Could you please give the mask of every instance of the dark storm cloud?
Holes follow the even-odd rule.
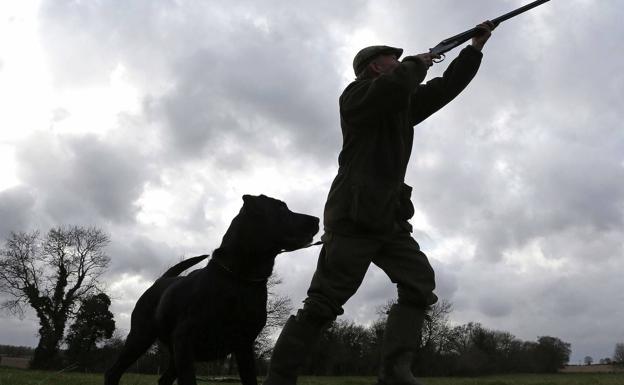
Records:
[[[282,146],[276,146],[274,139],[287,144],[287,152],[298,151],[303,155],[314,153],[313,161],[328,161],[336,151],[339,132],[335,98],[326,98],[340,92],[339,68],[335,47],[340,45],[341,34],[348,31],[348,24],[356,19],[364,1],[338,5],[322,2],[306,9],[300,4],[238,3],[234,6],[218,2],[208,3],[191,3],[184,7],[173,4],[158,4],[151,2],[136,2],[128,9],[112,3],[80,5],[72,2],[47,2],[41,8],[47,34],[41,36],[48,42],[51,64],[62,70],[54,72],[62,83],[66,77],[72,81],[106,81],[88,77],[90,70],[80,75],[84,67],[95,69],[96,77],[111,71],[119,63],[124,64],[135,80],[144,81],[150,71],[162,77],[169,77],[172,90],[149,99],[147,113],[165,121],[165,148],[178,156],[226,158],[228,143],[235,143],[245,147],[252,143],[262,153],[279,153]],[[233,167],[241,167],[249,162],[239,156]],[[76,59],[82,57],[95,61],[92,67]],[[75,40],[77,44],[66,44]]]
[[[31,189],[36,199],[40,201],[43,211],[53,223],[90,224],[104,222],[124,223],[133,220],[138,208],[133,204],[142,192],[143,184],[150,171],[143,166],[143,159],[135,153],[136,149],[124,144],[117,145],[92,135],[77,136],[49,135],[37,134],[22,145],[17,154],[20,175],[24,184]]]
[[[11,232],[30,231],[34,214],[35,199],[29,189],[22,186],[18,186],[6,190],[0,191],[0,238],[2,241],[8,237]]]
[[[111,277],[122,274],[135,274],[143,276],[146,279],[152,280],[158,277],[169,267],[177,263],[182,256],[179,252],[164,242],[160,242],[138,235],[117,231],[111,236],[114,241],[107,249],[107,253],[111,258],[111,265],[107,274]]]
[[[477,301],[479,302],[478,306],[480,311],[487,316],[494,318],[505,316],[511,313],[513,306],[511,302],[507,299],[499,298],[494,298],[482,297]]]
[[[166,134],[172,141],[172,148],[191,157],[205,154],[210,157],[218,158],[227,154],[226,147],[234,145],[246,149],[236,152],[240,165],[246,164],[242,155],[248,154],[251,146],[260,153],[286,157],[294,151],[299,151],[301,156],[313,157],[312,161],[318,162],[336,150],[335,144],[338,140],[336,101],[325,96],[338,94],[339,75],[331,48],[337,44],[335,38],[326,32],[319,33],[316,25],[299,17],[279,13],[267,15],[267,32],[262,25],[252,25],[253,20],[247,20],[238,24],[236,29],[226,31],[215,44],[175,63],[172,70],[179,75],[174,91],[164,96],[157,105],[167,121]]]

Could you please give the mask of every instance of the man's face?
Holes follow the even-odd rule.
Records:
[[[379,56],[372,61],[371,65],[374,71],[379,74],[385,74],[389,73],[399,66],[400,63],[397,58],[395,54],[385,54]]]

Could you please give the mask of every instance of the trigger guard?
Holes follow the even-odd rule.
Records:
[[[445,57],[445,54],[440,54],[441,57],[439,59],[435,59],[435,58],[431,60],[435,63],[439,63],[443,61],[444,61]]]

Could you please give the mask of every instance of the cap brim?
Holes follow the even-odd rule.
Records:
[[[402,55],[403,53],[403,49],[400,48],[390,47],[389,46],[388,50],[383,51],[381,54],[395,54],[398,60]]]

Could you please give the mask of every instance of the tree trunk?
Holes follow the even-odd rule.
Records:
[[[55,369],[59,367],[61,363],[60,357],[58,355],[58,347],[60,340],[52,335],[44,335],[42,334],[38,345],[35,350],[33,359],[30,366],[34,369]]]
[[[31,366],[34,369],[59,369],[62,365],[62,360],[59,354],[59,347],[63,337],[66,319],[64,316],[58,316],[53,322],[53,327],[47,326],[43,326],[39,328],[40,339],[38,345],[35,350]]]

